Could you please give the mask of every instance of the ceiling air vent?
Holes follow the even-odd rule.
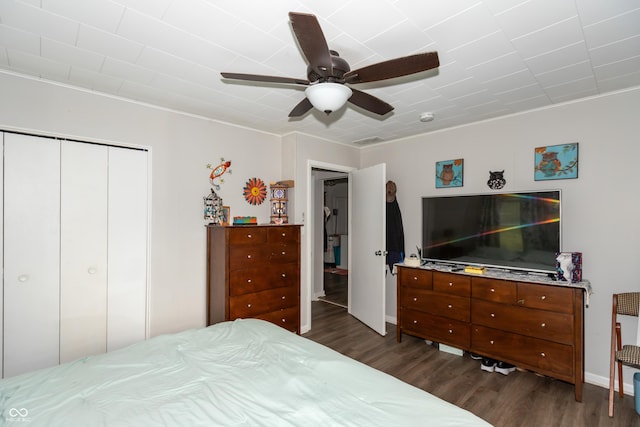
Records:
[[[353,141],[353,144],[360,145],[367,145],[382,142],[383,140],[381,137],[377,136],[372,136],[374,137],[369,137],[359,140]]]

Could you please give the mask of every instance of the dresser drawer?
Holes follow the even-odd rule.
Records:
[[[293,244],[269,244],[267,250],[270,254],[269,257],[269,261],[274,263],[293,262],[297,261],[299,256],[299,250],[297,245]]]
[[[416,268],[410,268],[402,267],[398,269],[398,283],[402,286],[407,286],[420,288],[425,289],[432,289],[432,272],[428,270],[424,270]]]
[[[557,378],[572,382],[574,382],[573,347],[571,346],[485,327],[474,325],[471,334],[471,344],[473,351],[483,354],[487,354],[494,358],[507,361],[543,373],[551,373]]]
[[[299,283],[298,270],[297,264],[289,263],[291,264],[270,264],[263,268],[253,268],[231,271],[229,281],[229,293],[233,296],[256,292],[268,289],[295,286]]]
[[[229,267],[231,271],[250,268],[253,268],[264,265],[269,261],[271,254],[266,244],[261,244],[259,245],[242,245],[234,246],[229,248]]]
[[[518,333],[565,344],[572,344],[574,337],[574,327],[573,316],[569,314],[552,312],[511,305],[501,304],[478,300],[473,300],[471,310],[473,323],[497,329]]]
[[[444,343],[458,347],[465,348],[469,348],[470,340],[470,324],[457,321],[414,310],[406,309],[402,309],[402,322],[401,326],[404,332],[434,341]]]
[[[570,288],[550,285],[543,285],[524,283],[519,283],[517,286],[517,301],[520,305],[532,308],[568,313],[573,313],[574,309],[573,303],[574,289]]]
[[[299,233],[297,227],[281,226],[274,226],[267,229],[267,239],[269,243],[282,244],[292,244],[297,247]]]
[[[472,298],[477,299],[514,304],[516,301],[517,291],[515,282],[483,278],[472,278]]]
[[[471,278],[466,276],[439,272],[433,272],[433,287],[434,291],[442,292],[454,295],[469,297],[471,294]]]
[[[402,306],[414,310],[427,312],[435,315],[466,322],[470,322],[470,299],[451,295],[441,294],[431,291],[415,288],[405,287],[402,292]]]
[[[277,311],[266,313],[260,314],[253,317],[255,318],[267,321],[278,325],[284,328],[293,332],[297,332],[299,325],[299,312],[297,307],[288,307],[290,308],[281,309]]]
[[[237,226],[229,229],[229,243],[231,246],[240,245],[248,245],[265,243],[267,240],[267,231],[264,227],[244,226]]]
[[[271,289],[254,293],[237,296],[231,296],[229,299],[229,306],[230,320],[237,318],[241,318],[254,317],[258,315],[290,307],[298,307],[298,289],[295,287],[281,288]]]

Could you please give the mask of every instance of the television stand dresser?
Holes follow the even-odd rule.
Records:
[[[436,264],[413,268],[399,263],[397,279],[397,342],[401,341],[403,333],[448,345],[512,364],[518,367],[574,384],[576,401],[581,401],[584,378],[584,307],[591,290],[589,282],[571,283],[553,280],[544,275],[508,273],[502,270],[487,270],[485,274],[453,272],[451,267]]]

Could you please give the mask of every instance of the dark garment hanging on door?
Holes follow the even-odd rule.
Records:
[[[395,201],[386,203],[386,241],[387,251],[386,262],[389,267],[390,271],[393,271],[393,265],[404,260],[405,243],[402,219],[400,209],[396,199],[393,200]]]

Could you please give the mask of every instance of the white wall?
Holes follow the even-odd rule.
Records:
[[[117,145],[150,147],[152,174],[152,200],[150,248],[150,325],[151,336],[205,325],[206,239],[203,216],[203,199],[210,191],[208,163],[217,165],[221,157],[232,161],[231,174],[227,173],[218,193],[231,208],[231,216],[254,215],[261,222],[269,222],[268,201],[259,206],[250,206],[242,197],[242,190],[248,178],[259,177],[267,183],[281,179],[281,137],[137,104],[21,77],[0,73],[0,129],[111,143]]]
[[[585,311],[586,381],[608,387],[611,308],[612,293],[640,290],[640,282],[636,267],[640,261],[640,199],[638,187],[638,161],[640,157],[640,88],[632,90],[434,133],[363,149],[361,153],[361,167],[387,162],[387,178],[396,182],[398,189],[397,196],[403,217],[407,253],[414,252],[421,239],[421,198],[425,196],[492,192],[486,185],[490,171],[505,170],[506,185],[503,191],[557,188],[562,189],[562,227],[563,251],[583,251],[583,277],[592,283],[593,289],[590,305]],[[579,142],[579,178],[570,180],[533,181],[534,147]],[[435,189],[435,161],[464,158],[464,184],[463,188]],[[635,343],[637,320],[622,324],[627,340]],[[631,370],[625,374],[625,382],[631,384]],[[387,305],[387,314],[395,313],[396,307]]]

